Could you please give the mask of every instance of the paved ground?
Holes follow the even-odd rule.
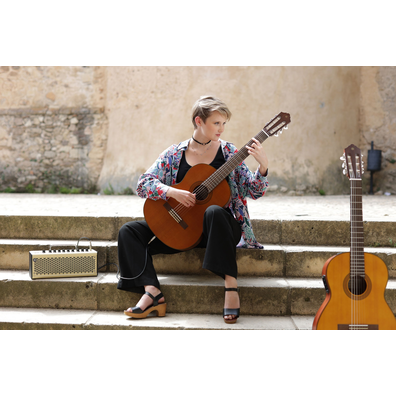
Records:
[[[85,216],[89,215],[96,216],[120,216],[143,217],[143,210],[144,200],[136,196],[79,195],[25,194],[0,194],[0,215],[32,215]],[[331,220],[350,220],[350,209],[349,196],[317,196],[293,197],[277,196],[269,194],[256,201],[249,199],[248,206],[252,218],[258,219],[303,220],[316,219]],[[363,200],[363,220],[388,221],[396,221],[396,195],[388,196],[374,196],[364,195]]]

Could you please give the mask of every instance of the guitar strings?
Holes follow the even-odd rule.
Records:
[[[236,153],[231,159],[226,162],[215,172],[211,175],[200,185],[193,191],[198,198],[202,194],[210,193],[224,178],[221,174],[225,173],[228,175],[235,168],[234,164],[237,163],[242,162],[246,156],[248,156],[246,147],[244,147]],[[185,214],[191,209],[180,203],[172,209],[180,216]],[[253,140],[251,140],[246,144],[248,145],[252,144]]]
[[[356,325],[356,298],[355,294],[356,290],[356,281],[355,248],[354,250],[355,242],[354,240],[355,236],[353,225],[354,223],[354,197],[353,184],[353,180],[351,180],[351,210],[351,215],[350,213],[351,221],[351,226],[350,224],[351,230],[351,268],[353,276],[352,275],[351,289],[352,287],[351,294],[351,319],[352,329],[356,328],[355,323]]]
[[[361,329],[361,326],[355,326],[361,324],[362,318],[365,317],[364,312],[364,305],[361,304],[359,296],[365,291],[363,289],[366,284],[360,283],[360,277],[365,274],[364,265],[364,254],[363,231],[362,205],[361,196],[361,187],[357,180],[351,180],[351,271],[353,275],[351,285],[351,322],[353,329]],[[363,247],[363,251],[359,250]]]
[[[234,156],[227,161],[216,171],[194,190],[197,197],[201,194],[209,193],[225,178],[218,175],[224,171],[228,175],[235,167],[235,162],[240,163],[249,155],[246,146],[250,146],[255,142],[251,138]],[[280,132],[287,127],[287,123],[285,121],[279,122],[280,118],[277,117],[265,126],[254,138],[258,140],[262,143],[269,137]],[[171,209],[180,217],[181,217],[190,211],[192,207],[187,207],[180,203]],[[222,172],[218,172],[221,168]]]
[[[245,146],[253,144],[253,139],[250,139],[248,143],[238,151],[230,160],[226,162],[203,183],[194,190],[197,197],[198,196],[206,192],[210,193],[224,178],[222,176],[218,176],[218,171],[224,167],[225,172],[228,174],[231,172],[234,167],[233,164],[235,162],[241,162],[245,159],[240,157],[246,157],[248,156],[246,147]],[[180,216],[185,214],[191,209],[180,203],[172,209]],[[254,137],[262,143],[266,138],[265,136],[259,136],[260,134],[264,134],[268,136],[267,132],[263,129]],[[232,169],[228,172],[226,171],[227,167]],[[208,184],[207,188],[204,183]]]

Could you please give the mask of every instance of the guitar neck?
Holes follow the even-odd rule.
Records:
[[[208,190],[210,192],[223,180],[243,161],[249,156],[246,146],[250,146],[254,143],[252,138],[248,143],[241,148],[234,156],[227,161],[216,171],[207,179],[202,183]],[[261,144],[270,136],[266,132],[264,127],[255,137]]]
[[[352,276],[365,276],[364,249],[363,217],[362,208],[362,179],[350,179],[350,187],[351,191],[350,198],[350,218],[351,252],[350,271]]]

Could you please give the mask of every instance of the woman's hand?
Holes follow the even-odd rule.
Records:
[[[177,189],[177,188],[170,187],[167,191],[166,196],[172,198],[176,200],[182,204],[187,207],[191,207],[195,205],[196,201],[196,197],[195,194],[191,193],[190,191]]]
[[[252,138],[253,142],[251,146],[246,146],[246,147],[248,151],[249,155],[252,155],[260,165],[259,170],[262,175],[265,175],[267,171],[268,167],[268,159],[264,150],[262,146],[258,140],[254,138]]]

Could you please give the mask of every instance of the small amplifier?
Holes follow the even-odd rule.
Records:
[[[59,249],[52,249],[51,244],[49,250],[29,251],[29,274],[31,279],[52,278],[85,277],[83,276],[97,276],[97,252],[92,249],[91,240],[89,248],[79,248],[78,244],[82,238],[80,238],[74,249],[67,248]]]

